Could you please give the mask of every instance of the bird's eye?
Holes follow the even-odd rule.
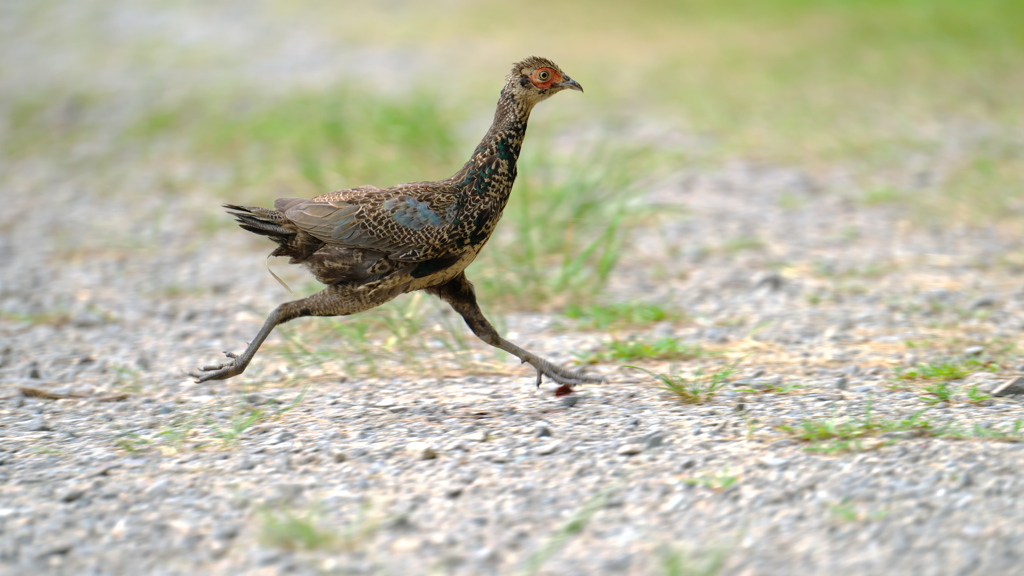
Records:
[[[536,74],[536,79],[541,82],[547,82],[551,77],[551,72],[546,69],[541,69]]]

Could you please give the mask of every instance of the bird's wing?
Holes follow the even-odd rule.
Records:
[[[328,244],[386,252],[392,259],[413,262],[435,258],[437,250],[446,244],[445,240],[458,224],[457,214],[459,206],[457,196],[446,190],[436,190],[413,184],[399,188],[380,190],[367,187],[328,194],[312,199],[283,198],[275,201],[275,208],[301,230]]]

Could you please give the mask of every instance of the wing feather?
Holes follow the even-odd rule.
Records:
[[[276,201],[275,206],[295,227],[327,244],[372,250],[387,253],[394,260],[417,262],[433,259],[453,246],[450,240],[459,225],[458,213],[460,204],[453,190],[427,190],[415,183],[406,187],[383,190],[367,187],[333,192],[313,199],[283,198]]]

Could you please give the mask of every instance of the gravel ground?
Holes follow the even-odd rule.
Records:
[[[996,230],[909,226],[897,208],[864,206],[843,174],[811,175],[792,168],[741,163],[681,171],[649,192],[648,201],[687,209],[638,234],[609,292],[613,301],[642,297],[685,312],[685,319],[616,332],[616,336],[671,336],[718,353],[681,363],[639,362],[653,371],[715,369],[741,358],[725,389],[704,404],[685,404],[640,373],[609,364],[593,367],[611,380],[559,398],[549,384],[535,390],[530,373],[507,362],[489,375],[425,366],[374,378],[348,376],[331,365],[295,368],[269,343],[253,373],[226,383],[193,384],[183,373],[223,349],[240,349],[283,293],[261,266],[268,247],[239,230],[220,228],[196,241],[198,224],[218,203],[200,195],[128,196],[72,174],[75,158],[49,164],[26,160],[5,167],[0,264],[0,572],[12,574],[689,574],[1013,574],[1024,561],[1023,444],[1013,425],[1024,417],[1021,394],[971,400],[967,390],[992,391],[1019,374],[1014,350],[1024,319],[1020,241]],[[508,314],[506,330],[523,344],[562,362],[610,337],[543,314]],[[948,400],[929,404],[924,382],[896,380],[897,370],[942,361],[970,367]],[[857,442],[806,442],[786,429],[806,421],[878,425]],[[918,178],[942,177],[938,167],[925,168]]]

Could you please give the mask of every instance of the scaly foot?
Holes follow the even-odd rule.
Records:
[[[209,365],[201,367],[189,373],[189,376],[193,377],[197,383],[213,380],[220,380],[229,378],[241,374],[244,370],[247,364],[242,362],[240,356],[232,352],[225,351],[224,354],[232,360],[218,365]]]
[[[545,360],[538,358],[527,358],[522,360],[523,363],[530,363],[537,371],[537,386],[539,387],[542,382],[543,376],[546,376],[553,381],[566,386],[572,387],[588,383],[599,384],[605,382],[604,378],[586,374],[580,371],[570,370],[553,364]]]

